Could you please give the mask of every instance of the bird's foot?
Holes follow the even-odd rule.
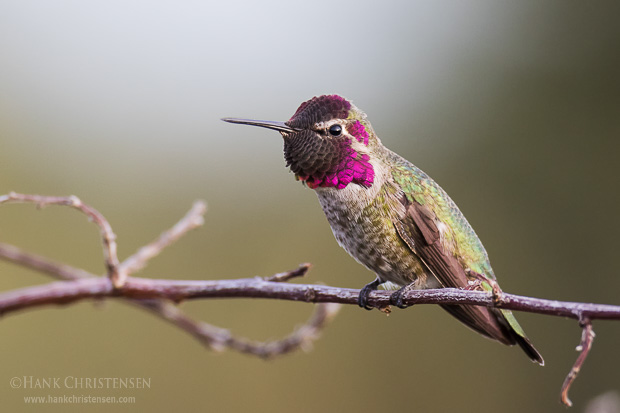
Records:
[[[495,280],[485,276],[486,275],[481,274],[470,269],[466,270],[467,275],[474,278],[474,279],[468,287],[466,287],[466,290],[478,290],[484,281],[490,285],[494,304],[497,305],[501,302],[502,296],[502,291],[498,284]]]
[[[482,289],[482,280],[477,278],[473,280],[468,280],[468,284],[464,288],[464,290],[469,291],[481,291]]]
[[[371,310],[374,308],[368,305],[368,297],[371,292],[377,289],[382,282],[377,277],[375,280],[369,283],[362,288],[358,297],[358,305],[363,308],[367,310]]]
[[[390,303],[395,306],[401,309],[407,308],[409,306],[408,305],[404,303],[404,295],[413,288],[414,283],[412,283],[402,287],[393,293],[390,297]]]

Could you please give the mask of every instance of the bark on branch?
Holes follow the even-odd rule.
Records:
[[[216,280],[171,280],[128,277],[122,288],[115,288],[109,279],[101,277],[50,283],[44,285],[19,289],[0,294],[0,315],[23,309],[52,304],[66,304],[88,299],[103,298],[164,299],[179,303],[186,300],[216,298],[252,298],[275,299],[313,303],[332,303],[357,305],[357,300],[360,290],[319,285],[297,284],[287,284],[267,280],[259,277],[251,278]],[[404,294],[404,303],[409,305],[420,304],[445,304],[476,305],[572,318],[577,320],[588,319],[620,320],[620,306],[551,300],[510,294],[503,292],[498,300],[491,293],[447,288],[441,289],[413,290]],[[369,297],[369,304],[378,308],[389,307],[390,291],[372,291]],[[0,245],[0,256],[5,256],[2,250],[4,246]]]

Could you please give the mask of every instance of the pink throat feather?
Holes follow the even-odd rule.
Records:
[[[320,187],[334,187],[341,190],[351,183],[357,184],[366,187],[370,187],[374,181],[374,169],[367,154],[360,154],[351,148],[351,144],[350,140],[345,140],[345,155],[333,173],[328,173],[323,176],[318,177],[314,176],[299,176],[299,179],[306,182],[307,186],[313,189]],[[347,131],[361,143],[368,145],[369,134],[361,122],[358,121],[348,126]]]

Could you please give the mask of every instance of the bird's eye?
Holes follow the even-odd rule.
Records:
[[[333,136],[337,136],[341,135],[342,131],[342,129],[341,125],[337,124],[333,124],[329,129],[329,133]]]

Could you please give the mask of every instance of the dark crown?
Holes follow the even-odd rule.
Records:
[[[326,121],[337,118],[342,119],[347,119],[351,107],[351,103],[345,99],[337,95],[322,95],[324,96],[315,97],[301,104],[295,113],[286,124],[293,128],[306,129],[317,123]]]

